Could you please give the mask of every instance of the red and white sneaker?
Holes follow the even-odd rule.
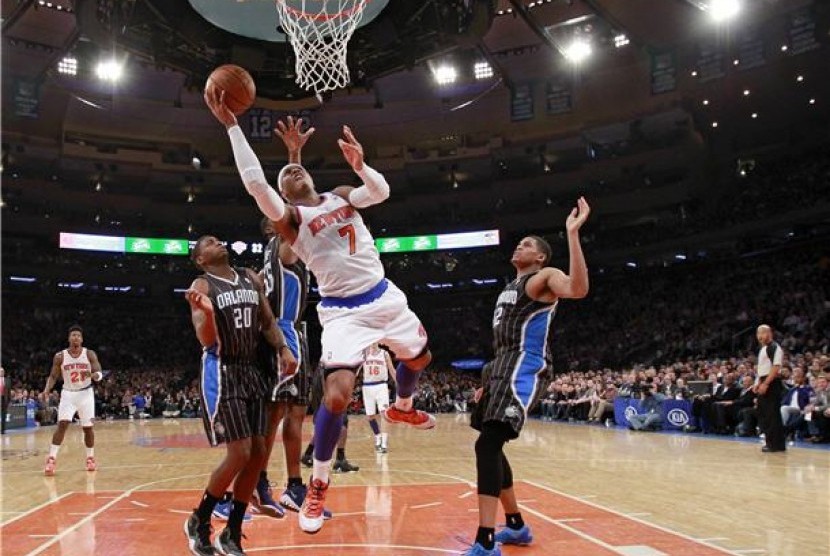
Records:
[[[423,411],[413,409],[409,411],[403,411],[392,405],[383,413],[384,417],[388,422],[398,424],[406,424],[419,429],[432,429],[435,425],[435,417],[430,414]]]
[[[92,472],[92,471],[96,471],[97,467],[97,465],[94,456],[90,456],[86,458],[86,470]]]
[[[322,528],[324,521],[324,506],[327,490],[329,487],[329,483],[324,483],[319,479],[312,479],[307,491],[306,496],[299,513],[299,524],[302,531],[311,534],[315,534]]]
[[[56,467],[56,459],[52,456],[48,456],[46,460],[44,472],[44,476],[54,476]]]

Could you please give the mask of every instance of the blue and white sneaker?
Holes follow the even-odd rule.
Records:
[[[294,485],[286,488],[280,498],[279,502],[284,508],[298,513],[306,495],[306,486],[302,484],[299,485]]]
[[[273,518],[283,518],[285,514],[284,508],[273,499],[271,487],[267,480],[260,479],[253,494],[251,507],[253,511],[266,515]]]
[[[505,527],[496,533],[494,538],[496,543],[499,543],[505,545],[514,545],[525,546],[531,544],[533,540],[533,536],[529,526],[525,524],[522,528],[517,530]]]
[[[490,550],[486,549],[479,543],[474,543],[467,551],[463,552],[462,556],[502,556],[502,553],[499,544],[495,544],[494,548]]]
[[[306,495],[307,487],[301,484],[288,487],[286,489],[281,496],[279,502],[282,507],[291,511],[299,512]],[[333,516],[332,512],[324,508],[323,513],[323,520],[331,520]]]
[[[232,507],[232,502],[229,500],[224,500],[216,504],[212,513],[213,516],[222,521],[228,521],[229,517]],[[247,523],[252,520],[252,515],[246,512],[243,518],[243,522]]]

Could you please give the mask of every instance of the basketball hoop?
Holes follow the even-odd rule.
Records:
[[[350,78],[347,62],[347,44],[360,22],[366,5],[369,0],[275,0],[281,24],[294,49],[296,59],[295,66],[296,82],[300,87],[318,94],[331,90],[342,88],[349,84]]]

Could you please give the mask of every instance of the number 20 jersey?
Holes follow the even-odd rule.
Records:
[[[296,206],[299,218],[298,234],[292,246],[293,250],[306,264],[316,278],[322,297],[349,297],[369,291],[384,278],[384,270],[372,236],[358,211],[344,199],[331,193],[323,193],[319,206]]]

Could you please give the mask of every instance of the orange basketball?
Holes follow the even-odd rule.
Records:
[[[236,65],[228,64],[217,67],[209,76],[205,88],[209,92],[217,88],[225,92],[225,102],[229,109],[236,115],[242,114],[252,106],[256,96],[256,88],[253,78],[245,69]]]

